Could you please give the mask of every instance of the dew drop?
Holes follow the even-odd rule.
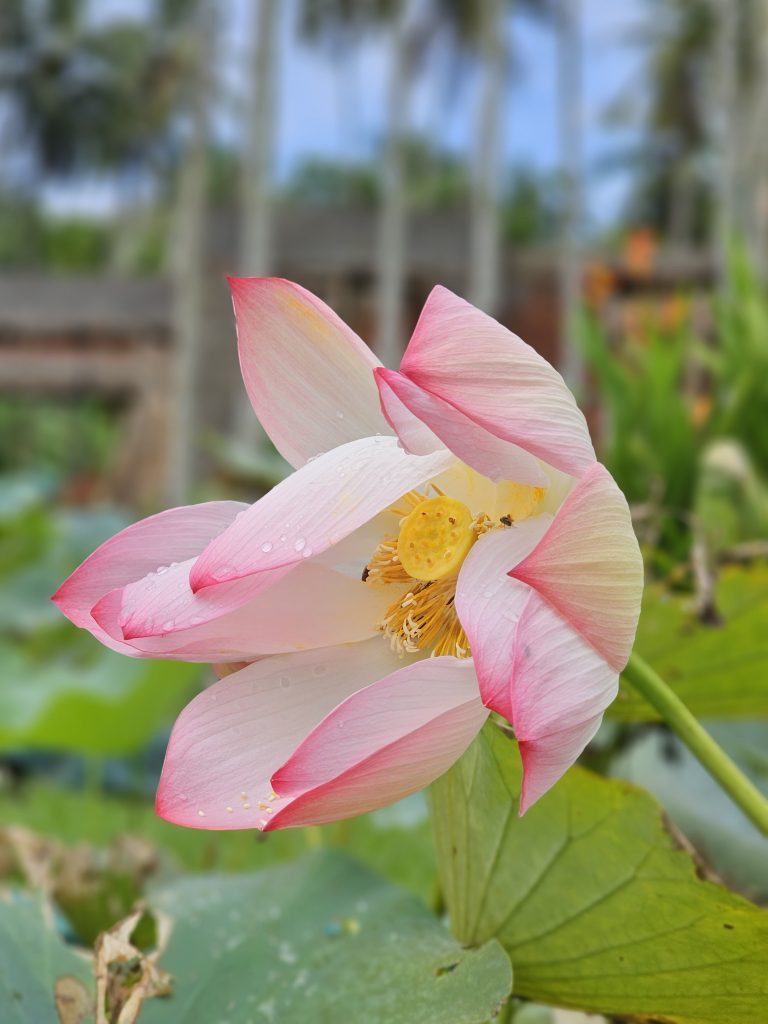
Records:
[[[336,415],[339,420],[343,420],[344,418],[344,413],[341,411],[337,411]]]
[[[281,543],[285,543],[287,540],[287,536],[284,534],[283,534],[279,537]]]
[[[294,547],[297,552],[302,551],[306,545],[306,540],[304,537],[300,537],[295,540]]]
[[[156,573],[157,575],[161,575],[168,571],[169,566],[162,565],[157,568]]]
[[[286,676],[282,676],[280,679],[280,687],[285,689],[291,686],[290,679]]]
[[[273,547],[272,542],[266,541],[261,544],[261,548],[262,552],[267,553],[271,551]]]
[[[316,676],[323,676],[327,671],[327,667],[323,664],[316,664],[313,669],[313,674]]]
[[[310,558],[313,552],[311,548],[309,547],[305,547],[302,552],[302,557],[304,558]]]

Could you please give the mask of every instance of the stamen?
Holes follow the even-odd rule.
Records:
[[[468,657],[470,653],[468,640],[456,613],[454,603],[457,574],[434,581],[416,581],[414,587],[391,605],[380,627],[396,652],[401,655],[431,649],[433,655],[451,655],[457,657]]]
[[[399,535],[382,539],[362,574],[362,581],[373,585],[396,584],[399,595],[389,607],[379,628],[389,640],[393,649],[400,655],[428,651],[434,656],[447,655],[463,659],[471,656],[470,644],[455,610],[455,594],[458,574],[465,557],[478,537],[490,531],[508,527],[531,513],[542,499],[542,489],[513,484],[505,486],[504,501],[510,511],[494,521],[485,512],[473,517],[466,505],[445,496],[439,488],[430,484],[437,497],[427,497],[418,491],[409,491],[390,511],[399,518]]]
[[[397,538],[386,537],[377,547],[371,560],[364,569],[362,575],[362,581],[370,584],[409,583],[412,579],[404,569],[397,553]]]

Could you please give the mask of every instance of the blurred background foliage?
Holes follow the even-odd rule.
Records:
[[[764,626],[768,605],[768,134],[768,4],[763,0],[635,0],[608,8],[601,0],[473,3],[451,0],[238,0],[223,9],[209,0],[3,0],[0,21],[0,823],[113,850],[98,875],[117,899],[59,897],[59,908],[78,939],[91,942],[142,890],[143,853],[126,866],[112,847],[125,834],[148,841],[155,869],[240,870],[292,857],[318,843],[345,847],[428,903],[433,900],[434,859],[422,800],[318,832],[278,835],[192,833],[156,821],[150,803],[173,715],[210,676],[203,667],[122,659],[71,627],[47,601],[60,582],[97,544],[140,515],[177,503],[230,495],[253,501],[287,470],[255,424],[240,388],[225,272],[289,276],[323,296],[390,364],[396,364],[422,302],[435,282],[445,283],[496,316],[557,364],[586,409],[597,451],[629,498],[650,577],[638,644],[762,787],[767,788],[768,650]],[[656,793],[711,867],[756,900],[768,895],[764,841],[721,804],[647,709],[624,692],[585,760],[602,772],[634,779]]]

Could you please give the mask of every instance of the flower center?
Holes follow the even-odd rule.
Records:
[[[397,555],[404,570],[414,579],[427,582],[438,580],[458,570],[475,539],[472,514],[467,506],[456,500],[443,495],[421,501],[401,524],[397,547]]]
[[[434,498],[411,490],[390,512],[399,517],[398,537],[388,536],[381,541],[363,572],[362,579],[370,585],[393,585],[393,592],[400,593],[388,609],[379,628],[399,654],[430,651],[433,656],[448,655],[460,658],[471,657],[468,640],[455,610],[454,600],[459,570],[471,547],[480,536],[489,531],[509,527],[535,513],[543,497],[543,489],[522,484],[505,483],[499,489],[503,512],[496,521],[484,513],[474,516],[467,505],[446,495],[433,484]]]

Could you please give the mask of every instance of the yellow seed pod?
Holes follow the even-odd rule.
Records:
[[[397,554],[403,568],[411,577],[423,581],[434,581],[459,569],[475,538],[472,526],[472,514],[467,506],[452,498],[441,496],[424,500],[418,504],[402,523],[397,544]]]

